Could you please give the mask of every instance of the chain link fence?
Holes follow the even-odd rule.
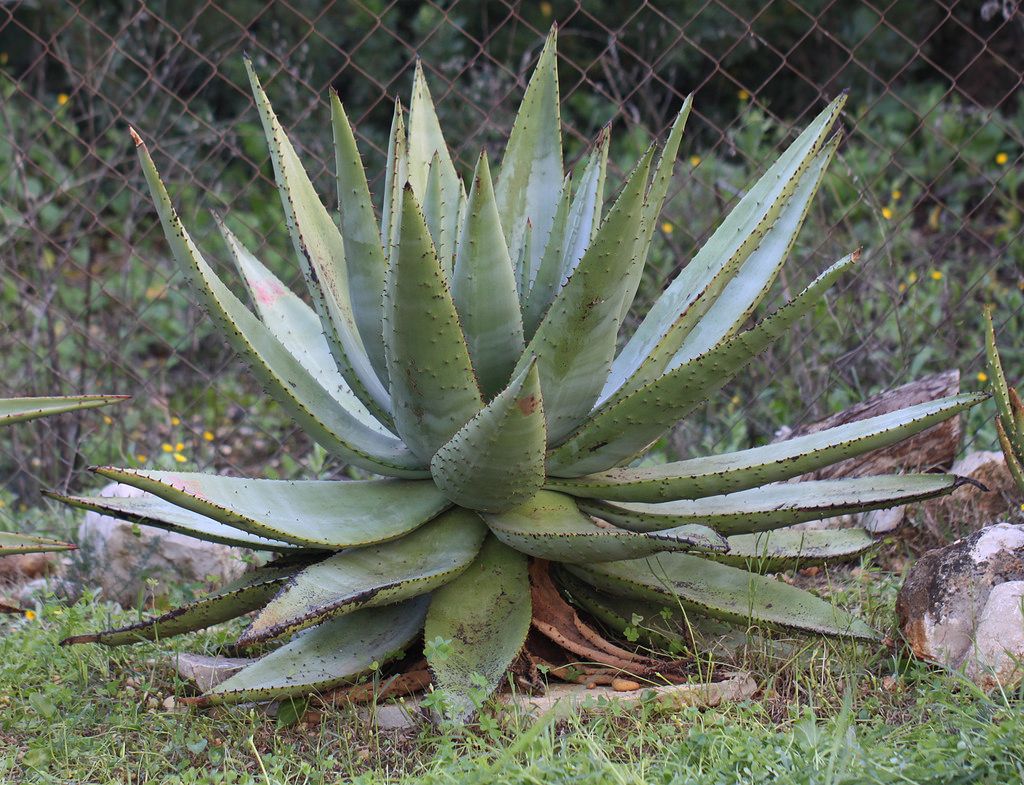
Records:
[[[408,94],[416,57],[420,56],[457,164],[468,175],[481,147],[496,159],[548,27],[559,23],[560,83],[567,161],[575,164],[603,124],[611,123],[613,183],[653,136],[662,138],[685,94],[695,93],[695,107],[637,307],[642,310],[687,260],[747,187],[826,100],[847,87],[852,94],[842,121],[846,138],[772,300],[777,303],[838,257],[863,245],[863,261],[823,307],[678,431],[665,449],[674,456],[746,446],[769,439],[780,425],[807,422],[874,392],[934,371],[961,368],[964,388],[981,386],[980,304],[997,301],[1008,367],[1020,369],[1024,354],[1022,210],[1024,11],[1010,0],[841,0],[657,0],[639,3],[481,0],[219,0],[185,3],[168,0],[0,0],[0,314],[0,396],[114,391],[136,396],[127,406],[27,424],[5,432],[0,454],[6,499],[34,505],[37,489],[92,482],[76,475],[86,463],[202,468],[280,477],[336,472],[261,392],[189,298],[163,243],[127,130],[130,124],[146,138],[188,225],[212,258],[228,267],[211,218],[216,211],[269,266],[298,282],[265,145],[246,82],[241,55],[248,53],[327,202],[334,200],[326,94],[336,88],[350,113],[377,198],[393,101]],[[965,432],[988,447],[993,437],[983,412],[973,415]]]

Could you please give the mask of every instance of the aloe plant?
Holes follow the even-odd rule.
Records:
[[[771,445],[659,465],[635,464],[649,446],[726,383],[802,316],[820,304],[828,287],[858,260],[855,252],[826,269],[789,303],[745,329],[788,255],[840,137],[829,135],[846,97],[832,101],[745,195],[616,351],[670,183],[692,100],[685,100],[659,154],[653,143],[633,167],[613,202],[604,204],[609,134],[602,131],[576,178],[563,172],[554,30],[543,47],[494,179],[486,154],[479,157],[467,191],[443,137],[422,69],[417,65],[408,117],[397,103],[391,128],[379,223],[351,126],[336,94],[330,98],[340,216],[325,208],[252,69],[247,63],[289,229],[313,307],[287,288],[222,224],[221,231],[256,311],[250,310],[216,274],[180,221],[142,138],[131,132],[172,253],[225,337],[276,400],[315,441],[347,463],[382,477],[360,481],[284,481],[101,467],[98,474],[149,492],[140,498],[61,497],[71,504],[210,540],[276,552],[280,557],[206,598],[140,623],[70,639],[116,645],[190,631],[255,611],[234,649],[264,656],[206,693],[205,702],[222,703],[301,695],[349,682],[424,640],[433,678],[461,712],[501,682],[532,624],[528,560],[547,560],[572,600],[614,619],[630,604],[736,623],[874,640],[871,627],[823,599],[758,573],[758,568],[857,556],[872,544],[865,532],[800,534],[786,527],[827,516],[902,504],[951,492],[960,481],[949,474],[925,474],[787,483],[790,478],[909,437],[975,404],[985,396],[958,395]]]
[[[10,399],[0,399],[0,426],[26,421],[42,417],[76,410],[103,406],[122,400],[124,396],[97,396],[16,398]],[[0,532],[0,556],[31,553],[67,550],[74,549],[74,545],[56,540],[14,532]],[[17,610],[0,604],[0,611],[10,611]]]
[[[986,334],[986,353],[988,373],[988,383],[996,404],[997,412],[995,421],[998,439],[1010,472],[1018,489],[1024,494],[1024,405],[1016,389],[1008,385],[997,346],[993,321],[993,307],[987,305],[984,310]]]

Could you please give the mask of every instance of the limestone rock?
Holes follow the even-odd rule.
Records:
[[[79,546],[77,566],[82,573],[78,576],[83,585],[101,587],[105,599],[115,601],[126,607],[150,604],[154,598],[165,594],[170,585],[211,581],[218,583],[230,581],[240,576],[246,569],[243,550],[145,526],[141,526],[94,512],[88,512],[79,529],[77,541]],[[140,497],[145,492],[130,486],[115,483],[102,488],[100,496]]]
[[[1024,526],[1000,523],[980,530],[948,546],[926,553],[912,569],[899,595],[896,608],[901,628],[915,655],[954,669],[961,669],[978,684],[989,690],[998,685],[1010,687],[1024,675],[1019,665],[1024,657],[1024,613],[1020,604],[1024,594]]]

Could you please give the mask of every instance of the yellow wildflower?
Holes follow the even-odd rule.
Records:
[[[148,458],[149,457],[145,454],[140,453],[136,455],[136,458],[139,463],[143,463],[147,462]]]
[[[742,401],[740,394],[736,394],[730,399],[730,403],[734,406],[739,406]]]
[[[741,89],[737,92],[737,96],[740,101],[748,101],[751,97],[749,92],[745,89]]]
[[[552,6],[550,2],[542,2],[538,5],[542,15],[549,18],[552,14],[553,10]]]
[[[24,612],[25,618],[29,621],[34,621],[37,616],[36,611],[29,609]]]
[[[979,382],[983,383],[988,381],[988,375],[984,372],[978,372],[976,377]]]
[[[664,234],[669,235],[673,233],[674,227],[672,223],[668,221],[666,221],[661,224],[661,229]]]
[[[175,452],[179,452],[179,453],[183,451],[185,446],[183,442],[177,442],[174,448]]]
[[[1008,162],[1009,158],[1008,154],[1005,152],[998,152],[995,157],[995,164],[1002,166]]]
[[[918,276],[916,272],[911,272],[908,276],[908,283],[913,284],[917,282]]]
[[[179,463],[183,463],[187,461],[187,458],[183,455],[179,453],[175,453],[173,457],[175,461]]]
[[[105,415],[104,414],[103,419],[104,424],[109,425],[113,424],[113,420],[109,415]]]
[[[7,52],[0,52],[0,66],[7,64],[9,60],[9,56]]]
[[[170,453],[174,451],[173,446],[167,443],[161,445],[162,451],[166,453]]]
[[[182,423],[181,422],[180,418],[176,417],[172,417],[171,420],[171,425],[174,426],[178,426]]]
[[[59,106],[63,106],[67,104],[70,99],[69,95],[65,93],[59,93],[57,96],[57,103]]]
[[[882,217],[886,220],[891,220],[893,217],[893,211],[888,207],[883,207],[881,211]]]
[[[206,442],[212,442],[215,437],[211,431],[207,430],[203,432],[202,437]]]
[[[689,159],[689,162],[692,167],[696,167],[700,164],[702,160],[700,156],[696,155],[692,155]]]
[[[2,499],[0,499],[0,508],[2,508],[6,506],[6,502]]]
[[[942,272],[937,270],[933,270],[930,274],[931,279],[935,281],[941,280],[943,276]]]
[[[907,289],[907,285],[903,282],[899,283],[897,288],[899,293],[904,293]]]
[[[894,189],[891,193],[891,197],[893,201],[899,201],[902,197],[902,191],[898,189]]]

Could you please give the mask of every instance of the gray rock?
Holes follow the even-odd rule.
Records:
[[[166,594],[168,587],[184,583],[213,581],[218,583],[233,580],[246,571],[245,550],[209,542],[147,526],[141,526],[91,511],[86,514],[78,532],[78,580],[87,586],[102,588],[103,597],[129,607],[149,604],[156,597]],[[144,491],[115,482],[101,489],[100,496],[131,497],[145,495]]]
[[[976,532],[945,547],[927,553],[914,565],[898,597],[897,612],[903,634],[917,656],[964,672],[983,688],[990,689],[996,686],[1011,687],[1024,676],[1020,663],[1024,656],[1024,613],[1020,604],[1024,593],[1024,526],[999,523]]]

